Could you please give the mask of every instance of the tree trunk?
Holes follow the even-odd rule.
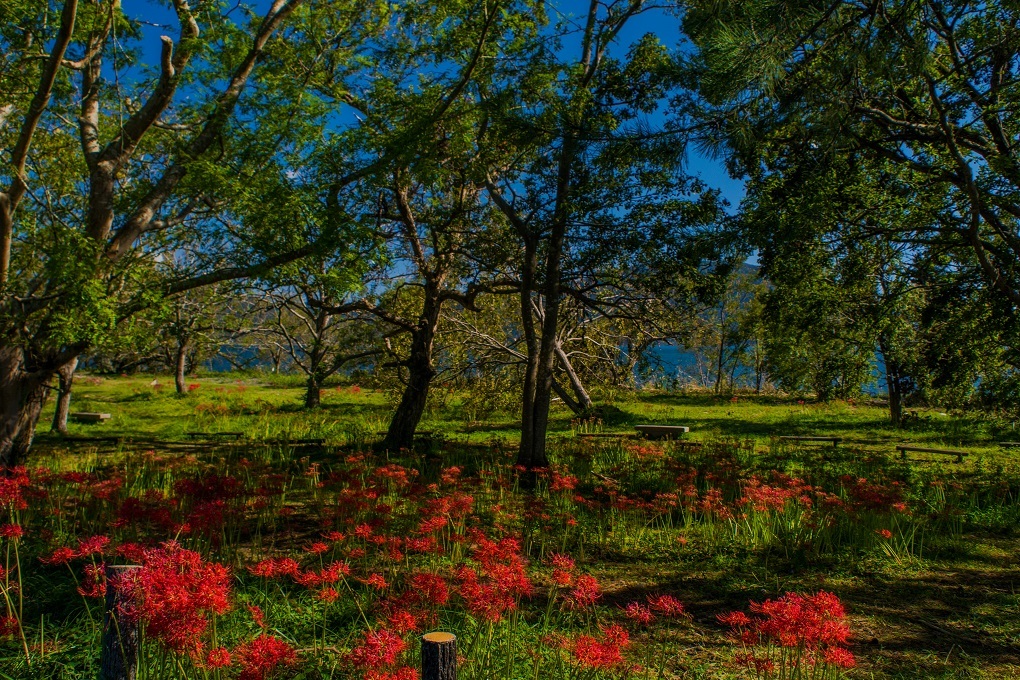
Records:
[[[558,341],[555,346],[555,352],[560,363],[567,375],[571,386],[576,396],[577,403],[582,411],[585,411],[593,408],[594,404],[566,354]]]
[[[21,348],[3,347],[0,351],[0,467],[10,468],[23,462],[31,446],[38,421],[47,393],[47,381],[53,374],[44,370],[25,372],[23,365],[23,354]]]
[[[434,340],[439,321],[441,308],[439,282],[431,281],[426,284],[422,315],[417,329],[412,333],[410,355],[407,362],[408,378],[401,400],[391,420],[383,445],[389,452],[412,448],[415,431],[424,413],[431,383],[436,374],[432,362]]]
[[[554,392],[575,415],[580,415],[584,410],[570,394],[558,381],[554,380],[552,387]]]
[[[721,305],[719,313],[719,328],[720,338],[718,351],[719,351],[716,370],[715,393],[720,395],[721,391],[724,364],[725,348],[725,342],[726,338],[725,329],[723,324],[724,320],[724,307]]]
[[[883,357],[887,387],[890,419],[892,426],[897,429],[901,427],[902,421],[902,406],[903,388],[901,371],[897,362],[890,359],[886,342],[879,341],[879,349]]]
[[[305,408],[317,408],[321,402],[321,382],[317,373],[313,373],[308,376],[306,385]]]
[[[532,298],[538,266],[537,239],[530,235],[525,240],[525,254],[522,269],[522,283],[520,296],[522,325],[524,332],[527,351],[527,360],[522,391],[521,438],[517,459],[518,465],[529,466],[532,459],[532,443],[534,439],[534,409],[538,372],[539,346],[532,303]]]
[[[579,142],[568,132],[564,137],[559,159],[556,190],[556,202],[553,214],[546,255],[543,296],[544,310],[536,373],[530,437],[526,442],[523,433],[517,464],[530,470],[548,467],[549,463],[546,447],[546,440],[556,357],[557,332],[561,292],[562,258],[568,224],[572,166]],[[527,479],[524,486],[530,486],[533,480]],[[533,351],[529,346],[529,365]]]
[[[188,341],[179,339],[176,353],[175,362],[175,385],[178,394],[185,394],[187,390],[185,379],[187,364]]]
[[[60,367],[57,372],[58,380],[58,396],[51,429],[63,435],[67,434],[67,423],[69,412],[73,379],[78,363],[78,356]]]

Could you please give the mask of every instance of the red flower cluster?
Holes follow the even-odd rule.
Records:
[[[295,649],[285,642],[273,636],[264,634],[236,648],[234,654],[239,662],[242,670],[238,680],[264,680],[269,677],[282,666],[291,666],[297,662],[297,654]]]
[[[788,593],[777,599],[750,604],[750,611],[757,616],[753,618],[739,611],[717,617],[721,622],[734,628],[745,645],[794,648],[808,652],[806,661],[813,664],[822,661],[842,667],[853,667],[854,657],[845,647],[851,635],[844,607],[836,595],[823,591],[811,595]],[[770,659],[767,654],[762,657],[744,654],[739,660],[745,665],[752,665],[760,672],[765,672],[763,664]],[[819,660],[818,652],[824,653]]]
[[[203,643],[202,638],[208,626],[208,615],[225,613],[230,607],[229,599],[230,589],[228,570],[222,565],[204,562],[198,553],[183,548],[175,542],[170,541],[157,548],[144,551],[144,565],[116,586],[128,591],[133,604],[128,614],[134,618],[145,622],[147,636],[156,639],[169,650],[197,655],[202,651]]]
[[[363,642],[349,653],[348,659],[355,667],[376,670],[396,664],[399,655],[408,647],[402,637],[391,631],[383,629],[376,631],[369,631],[365,633]]]
[[[574,640],[571,651],[574,657],[582,667],[598,669],[605,669],[617,667],[625,663],[621,652],[629,643],[629,635],[623,628],[617,625],[613,625],[603,629],[603,638],[599,640],[592,636],[582,635]]]
[[[482,566],[480,570],[464,567],[458,569],[459,593],[471,613],[488,621],[498,622],[506,612],[516,609],[519,598],[532,595],[533,587],[526,573],[525,561],[520,552],[520,542],[508,538],[495,542],[476,532],[474,538],[478,545],[471,556]]]

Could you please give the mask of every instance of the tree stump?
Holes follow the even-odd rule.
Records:
[[[133,571],[141,567],[135,565],[107,565],[105,571],[107,584],[99,680],[135,680],[138,666],[139,630],[137,623],[129,620],[125,613],[125,606],[128,602],[128,596],[123,589],[116,587],[119,581],[130,576]]]
[[[422,637],[422,680],[456,680],[457,674],[457,661],[456,638],[453,634],[444,632],[431,632]]]

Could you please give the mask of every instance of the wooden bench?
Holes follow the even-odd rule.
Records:
[[[198,439],[202,438],[213,439],[229,439],[238,440],[240,439],[245,435],[241,432],[216,432],[212,433],[192,432],[186,432],[185,436],[190,439]]]
[[[814,442],[831,442],[834,448],[843,440],[839,437],[798,436],[780,436],[779,439],[789,441]]]
[[[125,441],[125,438],[120,436],[98,437],[63,436],[58,440],[65,443],[86,444],[104,444],[119,445]]]
[[[956,463],[962,463],[964,456],[969,455],[965,452],[951,450],[910,446],[900,445],[895,448],[900,451],[902,459],[907,459],[907,451],[926,453],[932,453],[957,456]]]
[[[1003,448],[1013,448],[1020,447],[1020,442],[999,442],[998,445]]]
[[[635,427],[639,435],[643,435],[648,439],[656,440],[661,439],[677,439],[688,433],[690,428],[685,426],[651,425],[637,425]]]
[[[72,421],[84,423],[101,423],[112,418],[111,414],[105,413],[83,412],[69,414]]]

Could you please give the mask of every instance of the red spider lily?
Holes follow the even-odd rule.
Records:
[[[639,624],[645,626],[649,625],[655,618],[654,614],[649,607],[637,602],[632,602],[627,604],[624,610],[625,615]]]
[[[517,602],[512,593],[496,588],[492,584],[482,582],[478,573],[474,570],[464,566],[456,572],[459,583],[458,592],[463,599],[466,607],[470,613],[491,622],[497,622],[501,620],[504,613],[516,609]]]
[[[11,637],[17,634],[20,629],[20,624],[17,618],[13,616],[0,617],[0,639],[7,637]]]
[[[211,650],[207,653],[205,660],[205,666],[208,668],[223,668],[231,665],[231,654],[225,647],[219,647]]]
[[[241,645],[234,650],[234,655],[242,669],[239,680],[264,680],[272,675],[282,666],[293,666],[297,661],[297,652],[292,646],[274,636],[263,634],[247,643]]]
[[[825,650],[824,659],[826,662],[841,668],[852,668],[856,665],[856,661],[852,653],[848,649],[837,647],[833,647]]]
[[[718,615],[717,618],[719,622],[734,628],[745,628],[751,624],[751,619],[743,612],[735,611],[724,615]]]
[[[440,606],[446,604],[449,599],[449,588],[446,582],[441,576],[428,573],[417,573],[412,576],[410,581],[412,592],[416,595],[420,602],[436,606]]]
[[[881,529],[874,532],[883,538],[887,540],[892,538],[892,532],[888,529]]]
[[[73,549],[69,547],[59,547],[49,557],[39,557],[40,561],[46,564],[54,565],[65,564],[69,562],[77,557],[77,552]]]
[[[130,542],[125,542],[116,547],[114,552],[119,556],[133,563],[141,562],[144,558],[145,547],[139,544]]]
[[[622,649],[629,645],[629,636],[620,626],[614,625],[603,629],[603,639],[599,640],[591,636],[581,635],[574,641],[571,650],[574,657],[581,666],[596,669],[605,669],[617,667],[623,664]]]
[[[378,669],[395,664],[399,655],[408,647],[402,637],[389,630],[382,629],[377,631],[369,631],[364,634],[364,638],[361,644],[353,649],[348,656],[349,661],[357,668]]]
[[[822,660],[837,667],[851,667],[855,663],[852,654],[844,647],[851,637],[843,605],[834,594],[822,591],[812,595],[787,593],[780,598],[759,603],[751,602],[750,609],[756,617],[752,618],[740,612],[718,617],[720,621],[734,627],[744,645],[759,646],[764,652],[760,655],[753,652],[738,655],[738,662],[761,673],[769,672],[777,658],[786,672],[800,666],[802,651],[808,664],[818,663],[817,651],[823,651]],[[776,658],[772,651],[778,647],[797,650],[792,654],[783,653]]]
[[[267,625],[265,621],[265,615],[262,609],[256,605],[245,605],[254,622],[259,628],[266,629]]]
[[[402,635],[411,632],[417,631],[419,626],[417,619],[412,613],[406,610],[401,609],[393,612],[387,617],[388,626],[398,634]]]
[[[106,536],[98,535],[78,540],[79,545],[76,553],[76,557],[84,557],[103,553],[106,548],[109,544],[111,540]]]
[[[304,549],[305,552],[311,554],[316,555],[320,555],[330,550],[330,546],[328,544],[321,542],[315,542],[309,546]]]
[[[567,555],[557,554],[550,555],[550,560],[554,568],[551,577],[554,583],[562,587],[569,586],[573,579],[573,574],[575,567],[575,563],[573,559]]]
[[[364,584],[381,591],[387,589],[389,586],[382,574],[377,573],[369,574],[369,577],[365,579],[358,579]]]
[[[418,670],[412,667],[404,666],[392,672],[370,671],[365,675],[365,680],[419,680],[420,676]]]
[[[443,470],[442,471],[440,481],[444,484],[452,485],[456,483],[462,473],[462,468],[456,466],[452,466]]]
[[[787,647],[803,646],[809,649],[815,649],[822,644],[829,646],[846,644],[850,636],[849,626],[845,622],[845,611],[839,599],[833,594],[820,590],[815,596],[805,596],[795,593],[788,593],[777,600],[767,600],[762,603],[750,603],[751,611],[764,617],[756,622],[755,627],[760,636],[774,640]]]
[[[158,548],[145,551],[145,558],[142,567],[115,585],[127,591],[134,605],[127,612],[130,617],[145,622],[147,636],[157,640],[168,649],[177,652],[198,653],[202,644],[201,639],[207,629],[209,614],[223,614],[229,609],[230,579],[227,569],[222,565],[204,562],[198,553],[183,548],[172,540]]]
[[[89,564],[84,567],[85,577],[76,591],[83,597],[100,598],[104,598],[106,592],[105,563],[98,564]]]
[[[300,565],[293,558],[271,558],[263,560],[252,566],[248,567],[248,571],[254,575],[265,578],[278,578],[282,576],[296,576],[300,571]]]
[[[435,516],[433,517],[425,518],[420,523],[418,529],[418,533],[424,535],[430,534],[440,530],[449,524],[448,519],[443,516]]]
[[[647,599],[648,604],[653,611],[661,615],[669,617],[679,617],[685,615],[685,610],[683,604],[673,596],[667,595],[659,595],[657,596],[649,596]]]
[[[0,537],[8,539],[20,539],[24,534],[24,530],[22,526],[15,524],[5,524],[0,527]]]
[[[22,510],[27,508],[28,504],[24,494],[31,483],[27,470],[23,467],[15,467],[0,477],[0,506],[5,506],[13,510]]]
[[[582,575],[577,577],[574,587],[568,595],[568,599],[572,607],[581,609],[593,606],[597,600],[601,597],[600,587],[596,579],[589,575]]]
[[[334,587],[327,587],[317,592],[315,596],[317,600],[327,603],[335,602],[339,598],[339,593]]]

